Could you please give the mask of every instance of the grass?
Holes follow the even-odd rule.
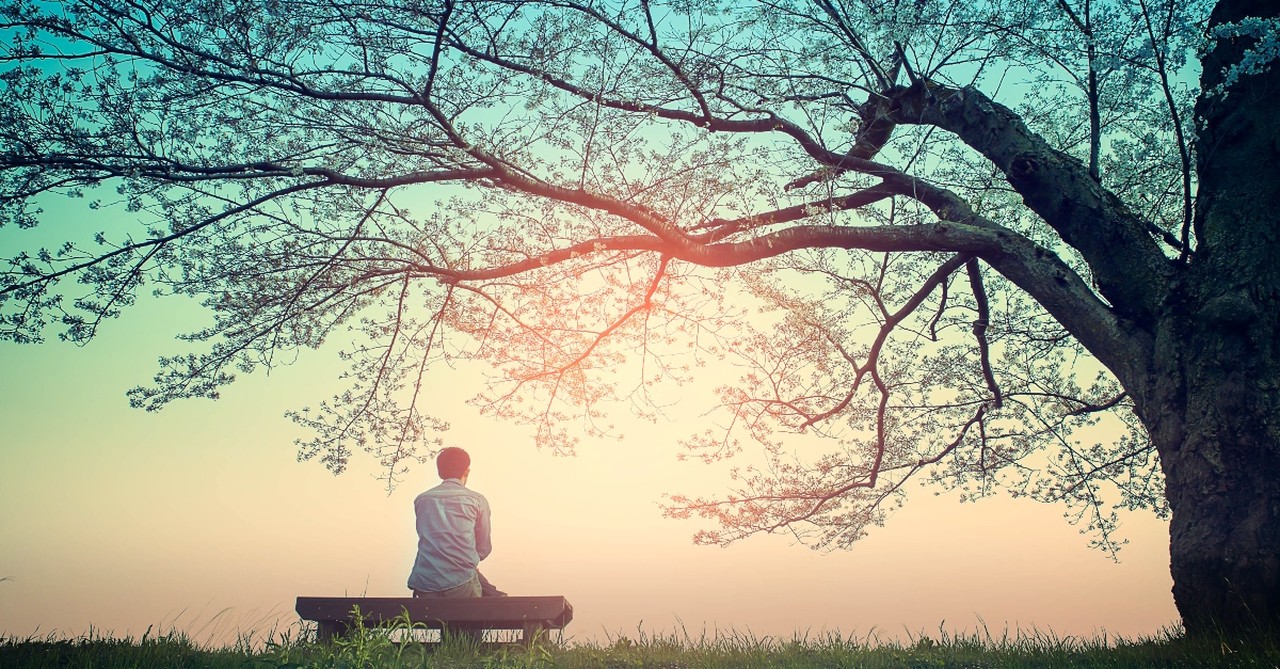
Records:
[[[204,647],[178,632],[138,639],[105,637],[0,639],[0,669],[132,669],[170,667],[176,669],[398,669],[402,668],[497,669],[808,669],[995,669],[1012,668],[1097,669],[1212,667],[1277,669],[1280,665],[1280,640],[1268,639],[1235,648],[1217,641],[1184,639],[1172,633],[1140,640],[1064,638],[1038,632],[993,635],[985,630],[968,634],[914,635],[905,642],[829,635],[781,639],[734,633],[692,636],[686,632],[664,635],[615,636],[602,643],[554,643],[544,640],[528,648],[521,646],[481,647],[464,639],[451,639],[439,644],[395,643],[396,631],[362,629],[345,639],[321,644],[289,632],[267,634],[265,641],[249,635],[225,647]]]

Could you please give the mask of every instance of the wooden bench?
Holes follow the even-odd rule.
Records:
[[[297,597],[296,610],[301,619],[318,622],[317,637],[320,642],[346,633],[355,626],[354,610],[357,606],[366,627],[383,627],[403,620],[407,612],[409,622],[431,629],[458,631],[477,636],[485,630],[521,630],[521,641],[528,646],[540,631],[563,628],[572,620],[573,608],[563,596],[511,596],[507,597],[463,598],[365,597]]]

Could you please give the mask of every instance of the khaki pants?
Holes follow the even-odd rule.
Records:
[[[440,591],[425,591],[413,590],[413,596],[423,598],[456,598],[475,597],[477,598],[482,596],[482,586],[477,572],[467,581],[459,585],[452,588]]]

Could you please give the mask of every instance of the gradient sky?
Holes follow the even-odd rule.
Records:
[[[412,499],[437,481],[432,465],[418,467],[407,482],[388,496],[368,457],[354,456],[350,472],[336,478],[316,462],[297,463],[293,440],[306,435],[283,414],[341,391],[337,346],[304,353],[294,365],[241,378],[218,401],[186,400],[153,414],[129,408],[124,392],[155,374],[157,356],[181,351],[173,335],[200,327],[202,314],[181,298],[144,300],[82,348],[56,342],[38,346],[0,345],[0,635],[18,637],[96,633],[139,636],[149,629],[186,631],[198,642],[223,643],[243,633],[295,627],[294,598],[299,595],[403,596],[415,545]],[[494,551],[483,570],[500,587],[513,595],[565,595],[576,610],[565,636],[582,641],[684,630],[692,635],[733,633],[790,638],[796,634],[899,638],[939,630],[1042,631],[1062,636],[1153,635],[1177,620],[1169,588],[1167,523],[1146,512],[1125,514],[1118,536],[1129,541],[1116,564],[1063,519],[1064,507],[1002,497],[961,505],[956,494],[916,489],[905,507],[848,551],[815,552],[782,535],[757,536],[724,549],[692,545],[700,521],[663,520],[659,507],[663,493],[715,494],[729,485],[726,467],[676,461],[679,438],[700,430],[695,413],[660,426],[616,417],[622,441],[584,441],[574,458],[554,457],[535,448],[526,428],[483,418],[463,401],[478,389],[483,369],[432,370],[429,412],[453,422],[446,442],[470,450],[473,462],[469,485],[489,497],[494,514]],[[0,230],[0,256],[37,245],[23,235],[62,234],[64,225],[99,226],[80,213],[55,212],[64,218],[34,231]]]
[[[80,636],[88,631],[138,636],[148,628],[185,630],[198,641],[220,643],[242,633],[294,626],[293,601],[297,595],[403,595],[414,548],[412,498],[435,481],[434,467],[420,467],[390,496],[373,476],[372,462],[356,457],[351,471],[335,478],[315,462],[297,463],[292,442],[303,433],[282,414],[338,391],[336,350],[309,351],[291,367],[241,378],[217,401],[181,401],[156,414],[129,409],[123,392],[154,374],[156,354],[175,352],[174,334],[197,327],[189,303],[172,299],[147,301],[112,323],[89,345],[0,346],[0,634]],[[698,429],[688,417],[668,426],[620,423],[623,441],[585,442],[574,459],[538,451],[519,426],[483,419],[461,400],[480,382],[480,369],[433,372],[431,403],[454,424],[447,441],[473,453],[471,487],[487,495],[494,510],[494,553],[483,567],[492,580],[512,594],[565,594],[576,609],[566,637],[586,641],[676,631],[782,636],[829,633],[886,638],[986,626],[993,634],[1034,629],[1059,635],[1152,635],[1177,619],[1169,590],[1167,525],[1146,512],[1126,515],[1120,534],[1131,541],[1115,564],[1061,518],[1064,508],[1005,498],[960,505],[955,495],[920,489],[902,510],[849,551],[815,552],[784,536],[759,536],[726,548],[693,546],[698,521],[663,520],[658,505],[664,492],[714,493],[729,483],[723,468],[676,461],[677,438]]]

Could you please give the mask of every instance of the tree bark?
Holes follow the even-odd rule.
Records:
[[[1205,57],[1202,90],[1208,91],[1197,106],[1199,189],[1195,223],[1199,245],[1181,284],[1169,292],[1156,339],[1151,401],[1138,408],[1160,453],[1171,511],[1171,567],[1174,599],[1188,633],[1238,637],[1280,631],[1280,327],[1280,180],[1275,169],[1280,156],[1280,69],[1242,77],[1221,96],[1211,93],[1224,82],[1223,72],[1253,46],[1252,39],[1219,40]],[[1276,17],[1280,7],[1270,0],[1223,0],[1215,9],[1210,25],[1237,21],[1244,16]]]
[[[1172,512],[1170,528],[1170,564],[1175,602],[1188,633],[1245,636],[1280,630],[1280,475],[1280,433],[1280,394],[1275,389],[1280,375],[1275,356],[1259,350],[1259,334],[1275,330],[1273,317],[1244,324],[1210,308],[1209,313],[1188,321],[1186,337],[1162,337],[1156,368],[1170,370],[1154,383],[1157,402],[1139,407],[1159,453],[1166,480],[1166,493]]]

